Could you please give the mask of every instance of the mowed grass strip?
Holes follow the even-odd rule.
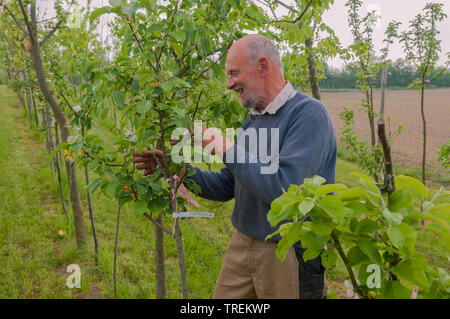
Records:
[[[43,146],[30,138],[30,133],[25,126],[21,127],[17,124],[22,122],[20,111],[13,108],[13,104],[18,104],[14,95],[7,90],[5,86],[0,86],[0,234],[0,298],[68,298],[72,296],[71,291],[65,289],[65,279],[56,271],[61,264],[61,257],[58,253],[61,237],[58,233],[58,217],[52,204],[50,189],[53,178],[50,170],[43,159]]]

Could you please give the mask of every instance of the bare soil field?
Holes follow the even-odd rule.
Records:
[[[423,129],[420,108],[420,95],[417,91],[409,90],[401,90],[397,91],[386,91],[385,115],[391,115],[390,129],[393,133],[399,124],[405,124],[405,129],[394,141],[392,146],[394,163],[402,163],[417,166],[421,166],[423,141],[422,136]],[[450,139],[450,89],[434,89],[425,91],[425,115],[427,123],[427,168],[440,175],[448,176],[437,160],[438,156],[439,146],[445,143]],[[344,106],[355,111],[355,131],[369,142],[370,132],[367,114],[362,110],[357,112],[361,107],[361,100],[364,96],[358,90],[349,92],[322,92],[322,100],[331,115],[339,144],[341,134],[340,129],[344,123],[339,117],[339,113],[342,112]],[[375,110],[377,113],[380,109],[381,92],[374,92],[375,100]]]

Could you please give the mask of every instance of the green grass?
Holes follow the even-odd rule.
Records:
[[[69,241],[64,243],[57,235],[60,218],[56,213],[54,205],[45,205],[44,200],[51,196],[52,180],[51,171],[42,159],[43,151],[39,144],[29,142],[16,124],[16,119],[20,113],[12,110],[11,105],[15,101],[14,97],[7,93],[4,86],[0,86],[0,125],[1,129],[0,142],[0,240],[0,298],[7,298],[20,297],[26,298],[41,297],[46,298],[55,297],[68,298],[72,297],[72,292],[64,289],[64,278],[58,275],[56,270],[66,261],[65,256],[75,252]],[[57,253],[64,251],[64,254]]]
[[[50,163],[45,151],[43,133],[30,128],[22,111],[11,107],[18,103],[13,94],[4,86],[0,86],[0,188],[0,298],[113,298],[113,267],[115,228],[117,209],[116,201],[108,199],[99,190],[93,194],[92,199],[100,247],[99,266],[94,265],[92,233],[88,216],[83,168],[76,168],[89,236],[89,244],[85,251],[76,250],[72,219],[66,220],[60,204],[56,176],[50,167]],[[185,219],[181,221],[189,292],[191,298],[211,298],[216,280],[233,230],[230,220],[235,201],[222,203],[196,198],[201,205],[199,211],[215,212],[215,218]],[[124,206],[121,214],[118,253],[118,298],[155,298],[154,227],[145,217],[135,214],[134,207]],[[167,284],[168,298],[182,298],[175,240],[166,235],[165,241]],[[417,249],[424,252],[431,263],[449,269],[445,245],[432,234],[419,234]],[[336,181],[354,187],[359,180],[349,172],[362,172],[354,163],[338,158]],[[82,271],[82,289],[68,289],[65,284],[68,275],[65,271],[68,264],[79,264]],[[339,263],[327,272],[329,280],[340,283],[347,277],[344,265]],[[164,223],[171,229],[173,220],[169,217],[164,217]],[[341,298],[343,294],[333,290],[329,298]],[[221,169],[221,164],[212,164],[212,171]],[[97,132],[108,136],[108,130]],[[64,192],[67,200],[68,189],[65,185]],[[58,234],[58,230],[64,230],[64,237]],[[206,170],[206,163],[200,166]],[[65,173],[62,179],[66,185]],[[91,181],[97,176],[91,174]]]

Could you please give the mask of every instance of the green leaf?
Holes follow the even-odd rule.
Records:
[[[425,271],[427,267],[427,261],[425,256],[417,254],[417,255],[412,256],[405,259],[391,269],[392,272],[398,277],[418,286],[426,292],[428,292],[430,288],[430,284],[425,274]]]
[[[113,94],[113,99],[115,103],[119,108],[119,109],[123,109],[126,105],[125,104],[125,98],[122,92],[118,91],[114,91]]]
[[[393,225],[388,227],[387,232],[388,236],[392,242],[393,245],[404,255],[409,256],[415,254],[415,245],[417,234],[415,230],[410,226],[404,223],[397,225]]]
[[[441,205],[437,205],[430,208],[428,213],[424,214],[424,218],[432,220],[443,225],[448,224],[446,225],[450,225],[450,204],[439,204]]]
[[[375,193],[371,191],[367,191],[366,194],[367,198],[372,205],[378,208],[384,207],[383,206],[383,201],[382,197],[380,193]]]
[[[155,23],[151,25],[148,29],[149,33],[150,32],[158,33],[163,31],[163,26],[164,25]]]
[[[314,233],[315,232],[310,231],[305,234],[301,239],[301,243],[302,247],[306,249],[304,253],[303,252],[303,257],[304,261],[310,260],[315,258],[320,255],[326,242],[328,238],[329,237],[319,236]]]
[[[344,202],[345,201],[361,201],[366,199],[366,191],[364,188],[360,187],[356,187],[345,191],[339,192],[340,193],[335,195]]]
[[[329,236],[335,227],[336,226],[328,216],[324,217],[320,216],[316,217],[312,217],[311,228],[312,231],[316,234],[320,236]]]
[[[52,151],[48,157],[51,161],[55,155],[60,151],[63,149],[68,147],[70,145],[67,143],[59,143],[56,147],[54,151]]]
[[[356,226],[355,232],[359,234],[370,233],[374,232],[375,230],[379,229],[379,227],[378,223],[369,219],[364,219],[360,221],[359,221],[357,225]]]
[[[159,197],[151,200],[148,204],[149,208],[152,213],[160,213],[167,205],[167,204],[163,197]]]
[[[174,39],[180,42],[184,42],[186,38],[186,36],[185,32],[181,31],[173,31],[175,32],[171,32],[173,33],[171,34]]]
[[[136,184],[136,190],[139,195],[143,195],[147,193],[148,192],[148,188],[145,186],[140,184]]]
[[[151,105],[150,101],[141,101],[137,103],[136,108],[139,113],[143,115],[145,115],[149,109],[150,109]]]
[[[364,262],[368,261],[368,257],[362,252],[358,246],[354,246],[348,251],[347,256],[347,258],[349,266],[354,266]]]
[[[183,55],[183,49],[178,43],[174,42],[171,43],[171,44],[173,48],[174,49],[177,56],[180,57]]]
[[[100,16],[106,13],[110,12],[110,8],[109,6],[105,6],[105,7],[98,8],[93,11],[90,16],[89,21],[92,26],[93,21],[99,17]]]
[[[448,233],[446,228],[441,225],[433,223],[432,224],[428,224],[424,227],[428,230],[434,233],[444,239],[446,243],[447,247],[447,249],[450,249],[450,233]]]
[[[299,194],[287,192],[274,200],[271,204],[271,208],[267,215],[267,219],[273,228],[282,221],[286,219],[289,214],[289,209],[294,205],[300,202],[300,198]]]
[[[120,6],[122,1],[120,0],[109,0],[109,2],[110,6],[114,8]]]
[[[355,172],[351,172],[350,175],[352,175],[358,177],[363,180],[367,181],[367,182],[375,184],[375,180],[374,180],[371,178],[363,174]]]
[[[286,236],[284,237],[279,241],[278,246],[276,252],[276,254],[279,260],[283,262],[289,250],[289,248],[300,240],[300,236],[302,232],[303,222],[293,223],[290,227],[282,231],[282,235]],[[283,232],[286,232],[287,230],[287,234],[283,234]]]
[[[360,202],[348,202],[350,203],[346,203],[345,207],[351,209],[355,212],[354,213],[353,217],[358,217],[363,215],[368,216],[378,216],[379,214],[380,209],[369,210],[366,204],[364,204]]]
[[[131,87],[134,93],[137,94],[139,93],[141,86],[140,88],[139,80],[136,78],[134,78],[132,82],[132,83]]]
[[[314,199],[309,198],[305,198],[298,206],[299,210],[303,215],[305,215],[310,212],[314,205],[315,204]]]
[[[391,212],[398,212],[405,207],[411,204],[412,202],[412,198],[411,193],[405,191],[400,189],[397,189],[389,196],[388,201],[388,207]]]
[[[105,188],[105,194],[110,198],[114,198],[116,195],[117,190],[120,184],[119,182],[110,182]]]
[[[342,184],[326,184],[328,185],[323,185],[318,188],[315,193],[315,196],[319,197],[323,195],[335,192],[346,190],[348,190],[348,187]]]
[[[295,223],[289,222],[281,225],[280,226],[277,231],[274,232],[268,235],[265,239],[266,241],[270,239],[275,236],[275,235],[280,234],[281,237],[285,237],[289,231],[290,227]]]
[[[318,206],[324,210],[327,214],[339,221],[344,217],[344,208],[341,201],[338,197],[334,196],[326,195],[317,203]]]
[[[88,188],[88,190],[91,194],[98,188],[102,185],[102,180],[101,178],[97,178],[93,180],[89,183],[87,190]]]
[[[381,265],[382,263],[381,257],[376,246],[375,245],[370,239],[364,238],[362,238],[357,241],[357,244],[361,251],[367,256],[368,256],[371,261],[376,264]]]
[[[153,11],[153,7],[151,2],[149,1],[151,0],[137,0],[140,2],[144,5],[147,10],[148,13],[151,13]]]
[[[368,181],[364,179],[360,179],[359,181],[361,185],[362,185],[369,191],[367,192],[371,192],[375,195],[373,196],[380,196],[381,198],[381,193],[375,182],[368,182]]]
[[[411,295],[411,291],[405,287],[398,280],[396,281],[385,281],[384,286],[382,283],[382,298],[385,299],[410,299]]]
[[[147,208],[147,202],[144,200],[139,200],[135,201],[135,212],[138,214],[144,214]]]
[[[418,180],[412,177],[408,176],[399,175],[395,177],[395,184],[397,188],[402,188],[407,190],[412,189],[414,189],[422,198],[426,198],[428,194],[428,189]]]
[[[102,86],[103,85],[103,81],[101,79],[97,81],[96,81],[92,88],[94,92],[98,91]]]
[[[286,238],[282,238],[278,243],[278,244],[277,248],[275,252],[278,259],[283,262],[284,261],[288,251],[291,246],[290,246],[288,241]]]
[[[337,260],[337,256],[333,251],[329,250],[325,250],[321,253],[321,257],[322,265],[326,268],[330,268],[334,266]]]
[[[403,216],[399,213],[392,213],[388,210],[390,209],[385,208],[383,211],[383,216],[385,217],[388,224],[389,225],[398,225],[402,222],[403,218]]]
[[[317,184],[315,185],[319,186],[325,183],[326,181],[326,179],[320,176],[316,175],[315,175],[312,180],[314,184]]]

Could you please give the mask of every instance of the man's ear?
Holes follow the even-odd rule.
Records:
[[[259,71],[261,75],[266,75],[268,71],[269,67],[269,60],[265,57],[260,57],[258,60],[258,71]]]

